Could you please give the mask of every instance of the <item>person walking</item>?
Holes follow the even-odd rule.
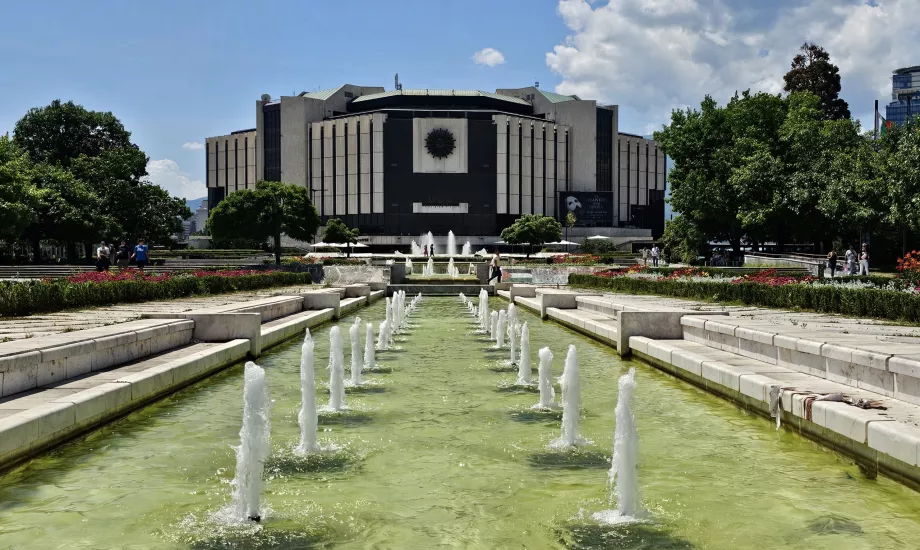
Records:
[[[830,277],[834,278],[836,273],[837,263],[838,258],[836,252],[832,249],[827,256],[827,265],[830,272]]]
[[[641,254],[643,265],[648,266],[649,249],[645,247],[644,246],[641,250]]]
[[[651,255],[654,268],[659,266],[659,261],[661,250],[656,243],[651,250]]]
[[[435,247],[434,243],[431,243],[429,251],[430,252],[430,256],[433,257],[435,254]]]
[[[111,252],[105,241],[102,241],[96,252],[96,270],[99,272],[108,271],[110,267],[110,254]]]
[[[486,284],[490,284],[493,279],[497,279],[497,282],[501,283],[501,278],[502,274],[500,264],[500,253],[496,247],[490,263],[490,276]]]
[[[139,270],[143,271],[148,261],[148,247],[145,243],[145,239],[139,239],[137,244],[134,248],[131,260],[135,262],[135,264]]]
[[[126,240],[122,239],[120,245],[117,250],[117,254],[116,258],[119,268],[123,269],[129,265],[132,252],[131,248],[127,244]]]
[[[429,256],[428,249],[428,245],[424,245],[423,254],[426,258],[427,257]]]
[[[856,254],[851,243],[848,248],[845,254],[846,270],[849,276],[856,276]]]
[[[867,248],[867,244],[863,243],[861,246],[861,252],[859,256],[859,276],[869,276],[869,256]]]

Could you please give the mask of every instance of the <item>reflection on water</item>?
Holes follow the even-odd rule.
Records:
[[[580,433],[595,443],[568,454],[547,448],[560,432],[560,410],[532,410],[539,396],[528,391],[497,391],[513,374],[491,370],[507,359],[507,350],[487,352],[466,309],[453,297],[424,299],[398,351],[380,352],[376,358],[387,370],[372,373],[385,391],[349,393],[347,412],[319,416],[319,443],[344,446],[345,452],[305,461],[289,454],[300,438],[296,411],[300,409],[299,339],[268,352],[259,361],[266,371],[272,405],[272,451],[266,466],[263,500],[266,509],[262,525],[241,529],[220,524],[212,515],[228,504],[241,419],[242,366],[234,367],[0,478],[0,548],[416,548],[601,548],[762,550],[776,548],[842,550],[914,548],[920,537],[920,500],[914,492],[883,478],[867,481],[854,466],[810,442],[771,425],[643,364],[620,361],[612,350],[519,309],[518,316],[529,323],[532,354],[547,345],[556,357],[552,377],[559,377],[568,344],[578,345],[582,398]],[[647,523],[602,527],[588,518],[609,506],[606,498],[617,380],[631,365],[637,368],[634,410],[640,442],[638,464],[643,507],[651,513]],[[317,382],[328,381],[329,326],[315,330]],[[379,302],[359,315],[377,326],[384,313]],[[329,394],[317,389],[320,404]],[[491,309],[506,306],[493,298]]]

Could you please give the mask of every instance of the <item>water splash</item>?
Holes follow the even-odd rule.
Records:
[[[306,454],[316,452],[320,450],[317,440],[317,418],[314,371],[314,342],[310,330],[306,329],[302,352],[300,370],[302,406],[298,415],[298,420],[301,431],[301,437],[299,445],[295,450],[298,454]]]
[[[508,332],[509,338],[510,356],[510,360],[509,364],[514,365],[518,364],[517,347],[517,328],[512,324],[509,328]],[[510,323],[514,323],[513,319]]]
[[[496,330],[496,347],[500,348],[504,347],[505,340],[505,336],[507,320],[507,314],[506,310],[501,310],[498,315],[498,318]]]
[[[343,340],[339,326],[334,326],[330,331],[330,368],[329,391],[330,395],[328,407],[330,410],[339,411],[346,409],[345,404],[344,377],[344,359]]]
[[[460,276],[459,271],[455,266],[453,257],[451,257],[448,262],[447,271],[448,275],[452,278],[456,278]]]
[[[538,354],[539,358],[538,375],[538,379],[540,395],[540,401],[536,408],[545,409],[556,408],[554,401],[555,393],[553,386],[551,377],[552,373],[552,362],[554,357],[549,347],[544,347],[539,350]]]
[[[490,330],[489,332],[491,340],[496,340],[498,331],[498,322],[499,312],[492,310],[490,314]]]
[[[602,523],[617,524],[640,519],[646,514],[641,505],[637,472],[638,436],[632,406],[632,397],[636,387],[635,376],[635,369],[631,368],[628,372],[620,377],[618,383],[618,398],[615,410],[616,422],[613,447],[613,453],[608,478],[611,506],[616,502],[616,509],[599,512],[593,515],[594,519]]]
[[[261,484],[265,461],[268,456],[270,448],[270,403],[264,369],[252,362],[246,362],[244,369],[244,395],[243,422],[240,434],[241,443],[237,450],[237,460],[236,475],[233,481],[234,491],[232,510],[232,519],[238,522],[251,521],[261,521]]]
[[[479,303],[480,327],[480,331],[484,333],[489,332],[490,327],[489,325],[490,321],[489,317],[488,300],[488,294],[485,289],[481,289],[479,296]]]
[[[368,370],[374,369],[376,366],[374,342],[374,337],[373,324],[369,322],[366,325],[364,360],[364,368]]]
[[[457,248],[455,234],[449,230],[447,240],[447,247],[446,254],[450,256],[455,256],[457,253]]]
[[[379,329],[377,345],[377,350],[383,351],[388,350],[389,346],[390,337],[389,332],[389,321],[384,320],[379,326]]]
[[[526,321],[521,328],[520,352],[520,356],[518,364],[518,374],[516,383],[519,385],[531,385],[530,337],[528,324]]]
[[[414,267],[411,258],[407,256],[405,260],[405,270],[407,275],[412,275]],[[416,245],[413,240],[413,246],[416,247],[418,246]],[[413,254],[415,254],[414,248],[413,250]]]
[[[471,243],[468,241],[466,241],[462,248],[461,255],[464,256],[468,256],[472,255]]]
[[[424,267],[423,272],[423,277],[430,277],[434,276],[434,265],[433,258],[429,257],[429,258]]]
[[[412,255],[417,256],[421,256],[423,253],[422,247],[414,240],[412,240],[411,245],[411,251]],[[411,261],[406,265],[411,267]],[[410,270],[406,272],[411,272]]]
[[[349,332],[351,348],[351,377],[350,382],[352,386],[360,386],[362,383],[362,375],[363,363],[361,355],[361,344],[359,330],[360,318],[356,318],[355,323],[350,327]]]
[[[585,445],[589,442],[579,435],[580,407],[580,391],[579,368],[576,349],[574,345],[569,345],[563,373],[559,380],[562,390],[562,402],[563,412],[561,436],[550,444],[552,448],[568,448]]]

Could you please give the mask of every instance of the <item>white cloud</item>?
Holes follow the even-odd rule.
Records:
[[[151,182],[166,189],[171,195],[185,199],[193,199],[202,197],[207,195],[206,185],[201,181],[191,179],[188,173],[182,171],[174,160],[167,159],[149,161],[147,167],[148,177]]]
[[[182,149],[193,150],[204,150],[204,144],[199,142],[187,142],[182,145]]]
[[[880,108],[890,100],[891,70],[916,63],[915,53],[920,45],[920,26],[915,25],[918,0],[775,0],[771,2],[751,2],[747,0],[612,0],[602,5],[595,0],[560,0],[557,10],[572,34],[545,56],[548,67],[563,79],[555,91],[630,107],[656,127],[668,120],[672,109],[698,105],[707,93],[724,103],[736,91],[749,89],[774,93],[782,92],[783,79],[798,48],[807,40],[823,46],[840,69],[843,88],[841,96],[849,102],[852,115],[871,125],[873,100],[880,99]]]
[[[490,47],[488,47],[474,53],[472,57],[473,61],[477,64],[492,67],[504,63],[505,61],[504,55],[499,51]]]

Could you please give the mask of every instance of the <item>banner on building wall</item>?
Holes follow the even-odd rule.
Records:
[[[573,213],[576,218],[576,226],[580,227],[589,226],[611,226],[613,222],[613,213],[614,205],[612,192],[594,192],[560,191],[559,196],[559,221],[565,225],[566,218],[569,213]]]

